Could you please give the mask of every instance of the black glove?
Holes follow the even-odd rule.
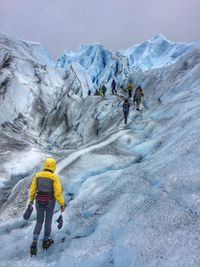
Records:
[[[60,229],[62,228],[63,224],[63,219],[62,214],[61,214],[56,221],[58,223],[57,228]]]
[[[26,210],[23,215],[23,218],[26,220],[28,220],[30,217],[32,213],[33,209],[33,208],[32,204],[29,204]]]

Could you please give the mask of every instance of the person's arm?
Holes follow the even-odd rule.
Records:
[[[34,177],[31,184],[29,192],[29,201],[32,206],[34,200],[37,189],[37,176],[34,176]]]
[[[55,175],[55,178],[53,186],[54,188],[54,196],[57,202],[61,205],[61,209],[63,208],[65,203],[64,200],[62,193],[62,189],[59,177],[58,175]]]

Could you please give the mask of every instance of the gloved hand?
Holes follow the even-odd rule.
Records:
[[[59,217],[57,220],[56,220],[58,224],[57,227],[59,229],[61,229],[63,225],[63,218],[61,213]]]
[[[26,221],[27,220],[29,219],[31,215],[33,210],[33,206],[31,204],[30,202],[26,210],[23,215],[23,217]]]
[[[65,208],[65,206],[63,204],[61,207],[61,212],[64,212]]]

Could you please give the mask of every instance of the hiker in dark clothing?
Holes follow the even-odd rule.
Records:
[[[128,100],[129,99],[125,99],[125,100],[123,104],[124,119],[125,124],[127,124],[128,113],[129,113],[130,104]]]
[[[91,90],[89,88],[88,92],[88,96],[92,95],[91,94]]]
[[[96,89],[94,95],[97,96],[99,95],[99,91],[100,90]]]
[[[112,89],[112,94],[113,94],[117,93],[116,86],[116,82],[114,78],[111,85]]]
[[[142,100],[142,96],[144,96],[142,88],[139,86],[138,86],[135,91],[134,98],[133,97],[133,102],[136,103],[136,110],[140,111],[140,105]]]
[[[106,94],[107,89],[105,85],[103,85],[102,87],[102,91],[104,98],[105,96],[105,92]]]

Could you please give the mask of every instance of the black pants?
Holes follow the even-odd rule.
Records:
[[[130,99],[132,96],[132,90],[128,90],[129,96]]]
[[[114,88],[112,88],[112,94],[118,93],[116,92],[118,91]]]
[[[124,111],[124,121],[126,125],[127,123],[128,114],[129,112],[128,111]]]

